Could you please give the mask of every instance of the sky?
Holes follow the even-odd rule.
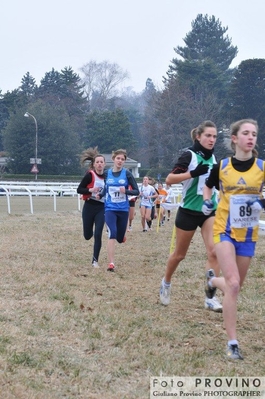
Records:
[[[147,78],[151,79],[158,89],[163,87],[162,78],[166,73],[173,58],[181,58],[175,53],[174,48],[185,45],[183,39],[192,29],[191,24],[199,14],[214,16],[220,21],[223,27],[228,27],[227,33],[233,45],[238,47],[238,54],[231,65],[233,67],[238,66],[242,60],[257,58],[265,58],[264,38],[265,28],[264,18],[265,12],[265,0],[252,0],[250,3],[242,0],[79,0],[1,0],[0,44],[1,57],[0,72],[0,89],[3,94],[18,88],[24,75],[28,72],[39,83],[46,73],[54,69],[59,71],[69,66],[82,77],[80,68],[91,61],[116,63],[123,70],[128,72],[129,78],[124,83],[124,87],[131,87],[137,94],[144,90]]]

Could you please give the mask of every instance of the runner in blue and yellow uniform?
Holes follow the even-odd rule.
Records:
[[[244,119],[231,124],[231,133],[232,147],[235,152],[234,156],[220,161],[212,170],[204,188],[204,204],[202,208],[205,215],[210,214],[212,207],[211,194],[214,187],[219,190],[219,201],[213,228],[214,239],[217,258],[222,271],[223,277],[216,277],[211,272],[207,274],[206,294],[210,297],[215,293],[216,287],[224,292],[223,307],[224,322],[228,338],[226,354],[229,359],[244,359],[239,349],[236,332],[237,308],[237,298],[247,273],[251,260],[254,255],[258,235],[260,211],[265,205],[265,201],[262,196],[265,176],[265,162],[257,157],[255,146],[257,141],[258,127],[257,122],[251,119]]]

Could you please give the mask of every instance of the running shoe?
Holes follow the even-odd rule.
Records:
[[[112,263],[110,263],[108,267],[107,271],[114,272],[115,268],[114,264]]]
[[[222,311],[222,306],[218,299],[214,296],[213,298],[205,298],[205,309],[207,309],[211,310],[215,312],[221,313]]]
[[[226,354],[228,359],[237,360],[242,360],[244,359],[240,352],[239,348],[237,344],[233,344],[235,345],[228,345],[227,347]]]
[[[205,291],[207,298],[211,299],[215,296],[216,290],[218,288],[214,287],[210,287],[209,284],[209,280],[214,277],[215,277],[215,273],[213,269],[209,269],[206,273],[206,280]]]
[[[170,301],[170,299],[171,285],[167,286],[166,286],[164,282],[164,278],[163,278],[161,283],[160,292],[160,302],[165,306],[169,305]]]
[[[92,263],[92,267],[95,268],[99,268],[99,265],[97,261],[95,259]]]

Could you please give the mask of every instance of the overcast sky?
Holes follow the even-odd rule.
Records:
[[[156,86],[162,87],[162,76],[165,75],[171,60],[175,57],[174,47],[184,45],[183,39],[191,29],[191,22],[200,14],[214,16],[219,19],[223,27],[228,27],[227,35],[232,39],[232,44],[238,47],[238,55],[231,66],[238,66],[242,60],[256,58],[265,58],[264,36],[265,30],[264,16],[265,12],[265,0],[253,0],[249,2],[241,0],[81,0],[1,0],[0,41],[1,45],[0,88],[3,93],[18,88],[24,75],[29,72],[39,84],[41,78],[53,68],[58,71],[70,65],[75,72],[81,75],[80,68],[85,64],[93,60],[99,62],[106,60],[112,63],[116,63],[124,70],[128,71],[130,78],[125,82],[125,86],[131,86],[135,92],[141,92],[145,87],[146,78],[151,78]]]

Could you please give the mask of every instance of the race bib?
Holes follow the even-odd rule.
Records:
[[[94,186],[95,187],[100,189],[96,192],[93,192],[91,195],[91,197],[97,198],[95,197],[102,192],[104,187],[104,181],[100,182],[102,181],[95,181]]]
[[[120,192],[119,187],[115,186],[109,186],[109,194],[111,197],[111,202],[116,203],[125,202],[126,200],[126,194]]]
[[[253,228],[259,224],[259,214],[253,214],[253,212],[250,205],[247,204],[248,200],[252,202],[259,198],[257,195],[230,195],[230,223],[231,227],[238,228],[242,228],[249,227]]]

